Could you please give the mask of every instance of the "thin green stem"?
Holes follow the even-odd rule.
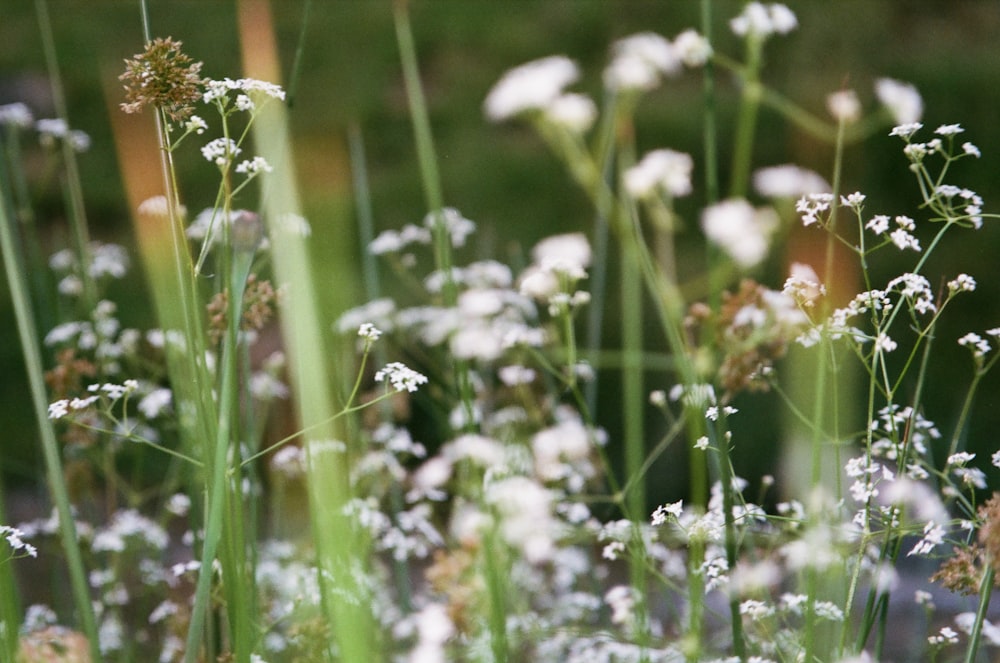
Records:
[[[73,513],[63,473],[59,447],[51,421],[48,417],[48,401],[44,379],[44,370],[37,328],[31,306],[29,292],[8,214],[8,201],[4,200],[0,202],[0,245],[28,378],[35,418],[40,433],[49,489],[59,517],[59,527],[63,549],[66,556],[73,599],[82,630],[87,639],[91,660],[102,660],[95,615],[89,592],[89,587]]]
[[[717,139],[715,79],[715,70],[714,63],[711,59],[705,63],[703,70],[703,140],[704,166],[706,193],[706,204],[711,205],[719,200],[719,175]],[[712,0],[701,0],[700,9],[700,19],[702,34],[710,44],[713,24],[712,15]]]
[[[98,297],[97,287],[90,270],[91,259],[90,241],[82,189],[76,155],[72,142],[68,136],[59,141],[65,172],[65,185],[68,208],[68,213],[80,266],[79,275],[83,287],[82,300],[86,311],[92,311],[96,305]],[[53,103],[57,116],[64,121],[69,129],[68,110],[62,82],[51,21],[46,0],[36,0],[35,4],[37,13],[48,74],[50,78]]]
[[[979,588],[979,600],[972,630],[969,635],[969,639],[964,659],[965,663],[974,663],[981,640],[983,627],[988,614],[995,576],[995,572],[991,559],[984,572]]]

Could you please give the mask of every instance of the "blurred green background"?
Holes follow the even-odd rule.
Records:
[[[545,235],[592,227],[588,203],[532,131],[518,124],[495,126],[484,120],[480,106],[489,88],[506,69],[535,58],[562,52],[579,62],[585,76],[577,88],[599,97],[601,72],[612,40],[646,29],[670,37],[699,23],[700,3],[693,0],[412,0],[411,13],[447,201],[479,224],[477,242],[462,259],[492,256],[502,260],[527,249]],[[1000,4],[994,1],[902,2],[868,0],[788,2],[799,18],[801,28],[768,44],[764,81],[816,114],[823,115],[826,94],[846,86],[856,89],[867,109],[874,106],[872,82],[883,75],[914,83],[925,98],[925,126],[959,122],[984,154],[980,162],[962,161],[949,180],[981,193],[988,211],[1000,211]],[[313,0],[305,27],[303,63],[290,114],[306,215],[313,224],[333,224],[348,253],[357,249],[357,236],[350,213],[350,175],[346,144],[346,127],[357,122],[365,140],[376,225],[382,230],[421,220],[425,211],[388,0]],[[122,0],[48,0],[72,126],[90,133],[94,146],[80,158],[93,237],[131,245],[129,221],[108,116],[119,111],[121,61],[142,49],[139,3]],[[996,281],[1000,232],[991,221],[981,232],[955,235],[928,267],[928,276],[935,287],[962,270],[976,276],[981,289],[958,304],[937,339],[940,355],[927,401],[927,415],[948,432],[972,371],[968,353],[953,342],[962,334],[1000,325],[1000,283]],[[241,76],[235,0],[149,0],[153,34],[183,40],[187,54],[206,63],[202,73],[213,78]],[[666,146],[693,154],[696,162],[695,194],[681,208],[693,230],[701,199],[701,75],[689,72],[643,99],[636,124],[639,152]],[[39,118],[53,114],[33,1],[4,0],[0,13],[0,103],[25,101]],[[19,349],[5,286],[0,292],[0,419],[7,429],[0,445],[0,466],[12,481],[38,476]],[[919,215],[914,180],[907,171],[899,140],[887,137],[888,129],[848,151],[843,189],[867,192],[870,213]],[[765,109],[759,118],[756,166],[794,162],[828,176],[833,153]],[[738,471],[752,476],[771,468],[782,435],[775,427],[773,398],[757,396],[740,402]],[[1000,381],[992,375],[978,403],[968,446],[985,454],[995,450],[994,431],[1000,428]],[[272,0],[286,79],[298,44],[306,5],[302,0]],[[183,195],[194,210],[209,204],[214,194],[213,168],[193,150],[180,163]],[[52,251],[66,242],[61,193],[52,182],[34,191]],[[725,173],[736,97],[733,83],[722,73],[719,80],[721,157]],[[742,3],[713,2],[716,49],[738,57],[741,49],[726,25]],[[604,373],[598,415],[614,437],[619,429],[616,375]],[[112,294],[125,302],[119,314],[126,325],[141,324],[149,309],[134,282]],[[358,268],[337,258],[316,266],[336,289],[355,281],[337,276]],[[683,490],[684,476],[657,471],[651,492],[657,497]],[[780,249],[760,277],[771,287],[781,287],[785,259]],[[665,376],[652,374],[649,388],[670,388]],[[886,279],[903,268],[886,264]],[[614,345],[616,330],[608,328],[608,343]]]

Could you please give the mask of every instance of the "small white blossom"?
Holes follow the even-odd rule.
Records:
[[[796,203],[796,211],[802,215],[801,218],[804,226],[812,225],[819,222],[819,213],[828,211],[834,199],[832,194],[828,193],[811,193],[802,196]]]
[[[691,28],[682,32],[674,39],[673,46],[675,51],[685,65],[689,67],[696,67],[704,65],[712,54],[712,49],[707,39],[696,31]]]
[[[235,169],[237,173],[245,173],[252,176],[262,172],[269,173],[273,171],[272,167],[263,156],[255,156],[253,159],[244,161],[237,165]]]
[[[242,151],[237,145],[234,140],[225,138],[218,138],[211,141],[200,149],[205,159],[212,162],[221,167],[234,158]]]
[[[625,188],[633,197],[644,198],[651,196],[659,189],[673,197],[681,197],[690,194],[692,190],[691,177],[693,162],[690,155],[668,149],[659,149],[647,153],[638,163],[627,170],[623,175]]]
[[[735,35],[762,39],[774,34],[787,34],[798,26],[796,15],[786,6],[778,3],[767,5],[756,1],[747,3],[740,15],[730,20],[730,27]]]
[[[643,32],[621,39],[612,45],[613,58],[604,73],[604,83],[610,90],[630,90],[634,91],[649,90],[656,86],[664,75],[672,75],[678,73],[681,68],[680,56],[669,41],[660,35],[650,32]]]
[[[704,210],[701,219],[701,225],[707,239],[717,245],[741,267],[746,268],[754,267],[766,257],[770,244],[770,237],[777,224],[777,218],[773,211],[765,209],[755,210],[749,203],[742,199],[731,199],[712,205]]]
[[[388,380],[392,387],[398,391],[416,392],[419,386],[428,382],[428,378],[422,374],[409,368],[400,362],[391,362],[382,369],[377,371],[374,378],[376,382],[382,382]]]
[[[953,136],[965,131],[959,124],[948,124],[939,126],[935,131],[936,134],[944,136]]]
[[[546,117],[555,124],[562,126],[575,133],[583,133],[590,129],[597,117],[597,109],[593,101],[585,95],[574,93],[566,93],[553,100],[545,109]]]
[[[381,336],[382,332],[373,324],[369,322],[362,323],[358,330],[358,336],[369,342],[374,342]]]
[[[8,104],[0,105],[0,125],[12,126],[22,129],[26,129],[31,127],[34,120],[33,116],[29,108],[24,103],[18,102]]]
[[[827,108],[833,118],[838,121],[846,124],[855,122],[860,118],[861,110],[861,104],[854,90],[847,89],[831,93],[827,98]]]
[[[911,127],[920,120],[923,112],[923,102],[921,96],[914,86],[889,78],[881,78],[876,81],[875,88],[876,96],[892,115],[896,125],[907,125]],[[904,135],[903,131],[897,132],[901,127],[897,126],[893,131],[893,135]],[[912,129],[907,136],[916,130]]]
[[[824,178],[815,172],[792,164],[786,164],[758,169],[753,176],[754,189],[762,196],[770,198],[792,198],[796,199],[809,194],[829,193],[831,188]]]
[[[527,111],[542,110],[560,96],[564,88],[577,80],[579,73],[576,63],[564,56],[551,56],[524,64],[505,73],[489,92],[484,103],[484,111],[488,118],[494,121],[503,121]]]
[[[651,522],[654,527],[662,525],[666,522],[668,517],[672,517],[676,519],[680,517],[683,511],[683,501],[678,501],[673,503],[659,506],[653,513]]]

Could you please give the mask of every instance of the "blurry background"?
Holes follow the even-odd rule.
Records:
[[[647,29],[669,37],[698,24],[700,4],[692,0],[517,0],[413,0],[411,13],[447,202],[479,224],[476,243],[460,260],[490,256],[505,260],[526,250],[543,235],[592,228],[591,207],[538,138],[523,124],[490,125],[480,108],[488,89],[506,69],[538,57],[563,53],[579,62],[585,77],[576,88],[600,97],[600,75],[612,40]],[[767,44],[764,81],[815,114],[825,116],[825,95],[844,86],[856,89],[867,109],[874,108],[873,80],[884,75],[913,83],[924,96],[927,132],[942,123],[962,123],[965,139],[981,147],[983,159],[961,161],[948,180],[982,194],[987,212],[1000,212],[1000,4],[991,0],[907,3],[867,0],[789,2],[799,19],[800,29]],[[351,123],[359,125],[366,145],[375,221],[379,230],[421,220],[425,212],[388,0],[312,1],[304,31],[303,59],[290,113],[306,217],[341,244],[335,258],[317,264],[333,290],[355,287],[357,266],[345,258],[360,251],[351,204],[346,132]],[[91,135],[92,149],[79,157],[93,238],[131,245],[129,218],[108,119],[119,110],[121,61],[142,49],[139,3],[121,0],[48,0],[72,126]],[[929,389],[926,414],[948,435],[972,370],[968,352],[954,343],[963,333],[1000,326],[999,229],[990,220],[982,231],[955,233],[926,271],[934,287],[963,270],[977,278],[980,290],[959,302],[937,340],[939,358]],[[667,146],[695,157],[695,195],[681,204],[689,229],[682,241],[697,244],[697,211],[701,205],[701,74],[691,71],[643,99],[636,125],[639,152]],[[216,78],[241,76],[235,0],[149,0],[153,34],[182,40],[187,54],[204,62],[203,75]],[[8,484],[30,482],[41,476],[13,318],[5,285],[0,290],[0,417],[5,429],[0,445],[0,466]],[[39,119],[53,114],[34,1],[5,0],[0,11],[0,104],[23,100]],[[889,128],[848,151],[843,190],[868,193],[866,213],[907,214],[919,220],[918,195],[896,138],[887,137]],[[737,472],[751,476],[772,469],[782,436],[775,424],[773,396],[752,396],[739,402]],[[832,153],[764,108],[759,119],[756,166],[794,162],[829,176]],[[51,252],[67,245],[62,197],[56,180],[46,179],[41,158],[30,154],[36,204]],[[995,432],[1000,426],[1000,376],[994,375],[978,401],[968,446],[986,455],[996,449]],[[196,211],[214,199],[214,168],[192,148],[178,162],[186,202]],[[306,9],[304,0],[272,1],[286,84]],[[113,290],[124,325],[148,325],[149,309],[141,282],[134,278]],[[725,174],[736,95],[732,81],[719,74],[721,164]],[[598,417],[614,438],[619,430],[616,375],[602,372]],[[732,57],[742,55],[726,24],[742,3],[715,1],[714,45]],[[658,467],[651,480],[651,498],[661,500],[683,492],[683,473]],[[758,277],[768,286],[781,288],[786,259],[781,246]],[[670,388],[668,376],[650,374],[649,388]],[[881,283],[909,263],[886,267]],[[614,346],[617,329],[607,329],[608,344]],[[360,304],[361,293],[349,291],[346,298]],[[926,245],[933,227],[918,234]]]

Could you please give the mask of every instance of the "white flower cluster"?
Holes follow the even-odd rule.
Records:
[[[778,224],[777,214],[770,208],[755,208],[742,198],[734,198],[717,203],[703,210],[701,218],[701,225],[707,239],[720,248],[742,268],[750,268],[756,266],[766,257],[770,244],[770,239]]]
[[[57,118],[41,119],[35,122],[35,128],[38,132],[40,141],[43,146],[52,147],[59,141],[67,140],[75,152],[85,152],[91,146],[91,140],[88,134],[79,130],[70,130],[65,120]]]
[[[428,378],[424,375],[411,369],[400,362],[391,362],[383,368],[376,372],[374,378],[376,382],[388,381],[396,391],[416,392],[419,386],[428,383]]]
[[[741,14],[730,20],[730,27],[735,35],[757,39],[763,39],[775,34],[787,34],[798,27],[797,16],[784,4],[774,3],[766,5],[760,2],[753,1],[746,4]]]
[[[263,156],[256,156],[249,160],[245,160],[236,166],[235,171],[238,173],[244,173],[251,177],[263,172],[268,173],[274,171],[272,167]]]
[[[27,543],[23,540],[26,535],[21,529],[5,525],[0,525],[0,537],[5,538],[14,556],[17,557],[24,556],[37,557],[37,549],[31,544]]]
[[[206,82],[203,97],[203,102],[208,103],[227,99],[229,93],[235,91],[243,94],[238,94],[236,103],[239,110],[249,110],[253,108],[253,104],[247,96],[248,94],[259,93],[275,99],[285,100],[285,92],[281,87],[275,84],[250,78],[235,79],[226,78],[219,80],[210,80]]]
[[[26,129],[31,127],[34,121],[34,117],[28,106],[20,102],[16,102],[10,104],[0,105],[0,125],[15,127],[22,129]]]
[[[86,397],[75,397],[71,399],[60,399],[48,405],[48,415],[50,419],[60,419],[66,416],[72,411],[81,411],[88,408],[103,397],[112,402],[116,401],[136,390],[139,386],[138,381],[129,379],[122,384],[109,383],[91,384],[86,390],[92,394]]]
[[[223,167],[241,153],[242,150],[232,138],[218,138],[211,141],[201,148],[202,153],[204,158],[220,167]]]
[[[639,162],[624,173],[624,188],[635,198],[648,198],[660,190],[672,197],[682,197],[690,194],[692,190],[691,175],[693,168],[693,161],[690,155],[668,149],[659,149],[647,153]]]

